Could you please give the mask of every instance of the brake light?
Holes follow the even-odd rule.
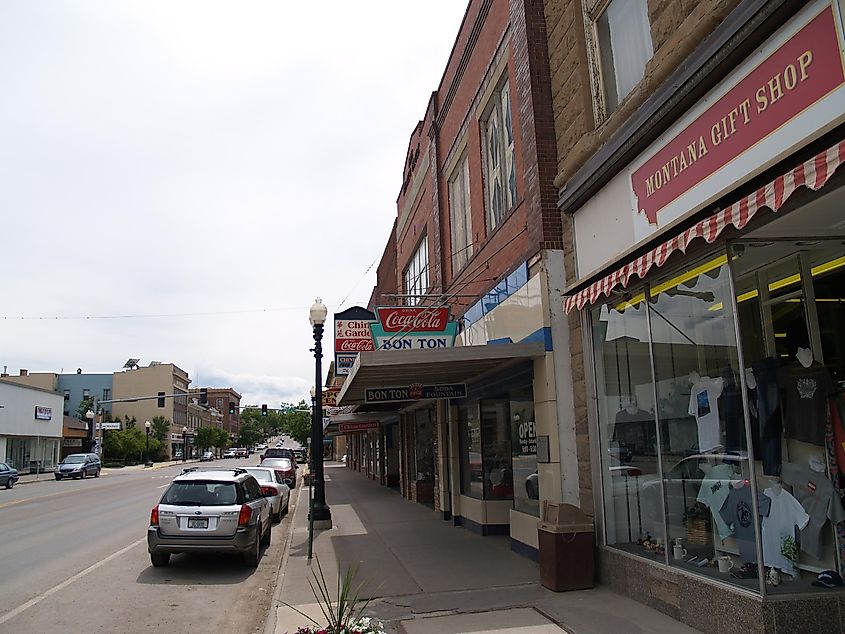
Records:
[[[150,519],[150,526],[155,526],[156,528],[159,524],[158,511],[158,504],[151,510]]]
[[[248,525],[252,515],[252,510],[250,506],[246,505],[242,505],[239,515],[238,526],[244,526]]]
[[[270,486],[261,486],[260,488],[263,495],[267,495],[271,496],[276,495],[277,492],[275,488]]]

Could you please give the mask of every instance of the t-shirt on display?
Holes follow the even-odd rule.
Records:
[[[829,373],[825,367],[817,363],[812,364],[809,368],[805,368],[797,362],[779,371],[779,385],[784,388],[786,417],[784,423],[784,433],[785,437],[824,447],[824,439],[828,410],[828,397],[833,390],[833,383]]]
[[[702,377],[692,387],[688,412],[696,419],[698,430],[699,451],[707,451],[722,445],[718,405],[718,399],[723,389],[723,378]]]
[[[729,464],[720,464],[713,467],[703,480],[696,500],[708,506],[714,519],[721,539],[730,536],[732,531],[720,513],[723,506],[730,492],[730,481],[735,478],[733,466]]]
[[[748,483],[738,488],[732,487],[720,514],[726,523],[732,527],[739,551],[740,558],[745,562],[757,562],[757,557],[755,545],[756,541],[755,529],[753,521],[753,510],[751,488]],[[758,508],[760,516],[765,517],[770,513],[771,499],[762,493],[758,493]]]
[[[782,469],[782,476],[784,481],[793,487],[793,495],[800,502],[810,519],[809,523],[801,532],[801,550],[819,560],[822,556],[822,530],[828,518],[834,524],[845,520],[845,512],[838,494],[835,490],[832,483],[825,474],[814,471],[806,465],[784,463]]]
[[[809,522],[810,518],[796,498],[783,489],[776,493],[772,488],[767,488],[763,493],[771,499],[769,513],[762,521],[762,541],[764,560],[764,565],[777,568],[789,575],[795,575],[793,562],[783,554],[784,547],[789,545],[790,540],[795,540],[796,529],[803,530]]]

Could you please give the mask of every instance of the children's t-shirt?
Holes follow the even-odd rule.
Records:
[[[732,531],[720,513],[723,506],[730,492],[730,481],[735,477],[733,467],[729,464],[720,464],[713,467],[703,480],[696,500],[708,506],[715,522],[721,539],[730,536]]]
[[[777,494],[771,488],[767,488],[763,493],[771,499],[769,515],[762,520],[762,534],[764,565],[777,568],[789,575],[795,575],[793,561],[784,555],[784,547],[790,547],[790,542],[794,543],[796,529],[803,530],[809,522],[810,518],[796,498],[783,489]]]
[[[801,533],[801,549],[815,558],[820,559],[823,553],[822,538],[822,529],[828,518],[834,524],[845,520],[845,512],[838,494],[832,483],[825,474],[814,471],[806,465],[784,463],[782,467],[782,475],[784,482],[793,486],[793,494],[810,517],[810,521]]]

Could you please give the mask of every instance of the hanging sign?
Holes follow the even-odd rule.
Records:
[[[361,432],[378,429],[379,425],[378,421],[368,421],[366,422],[342,423],[338,424],[338,430],[340,433]]]
[[[453,384],[431,385],[413,384],[408,386],[376,388],[366,388],[365,393],[365,403],[377,403],[411,401],[433,399],[466,398],[466,384]]]
[[[379,321],[370,325],[373,343],[376,350],[391,350],[430,349],[452,347],[458,332],[458,323],[448,321],[449,313],[448,307],[377,307],[376,312]]]
[[[322,403],[323,407],[332,407],[336,406],[337,402],[337,397],[340,391],[340,387],[334,387],[330,388],[324,388],[321,393],[322,397]]]
[[[372,312],[360,307],[353,307],[334,315],[335,353],[335,375],[345,375],[349,374],[359,352],[375,350],[369,328],[370,324],[375,322],[375,317]]]

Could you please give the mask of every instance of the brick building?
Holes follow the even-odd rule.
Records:
[[[841,209],[843,176],[835,172],[845,154],[842,2],[771,0],[545,0],[557,158],[556,177],[565,256],[564,304],[568,313],[581,507],[595,517],[600,581],[706,632],[793,632],[845,628],[841,589],[827,587],[824,572],[845,567],[842,496],[845,457],[835,451],[845,365],[838,292],[843,266]]]
[[[401,306],[429,309],[445,307],[461,329],[452,348],[362,351],[340,394],[338,404],[356,406],[356,417],[380,420],[379,430],[350,434],[347,464],[439,512],[443,518],[484,535],[508,535],[512,550],[537,559],[539,510],[542,499],[579,502],[578,466],[574,456],[576,442],[568,355],[554,355],[555,349],[569,350],[567,325],[560,293],[564,286],[562,225],[553,182],[557,164],[543,5],[535,2],[474,0],[469,4],[442,78],[425,107],[424,116],[410,134],[397,205],[397,216],[381,261],[369,308]],[[365,402],[365,388],[415,384],[465,385],[467,397],[374,405]]]
[[[230,435],[230,437],[236,437],[240,431],[240,404],[241,396],[233,387],[218,388],[208,387],[208,405],[219,413],[222,426]],[[233,411],[230,413],[230,406],[233,406]]]

